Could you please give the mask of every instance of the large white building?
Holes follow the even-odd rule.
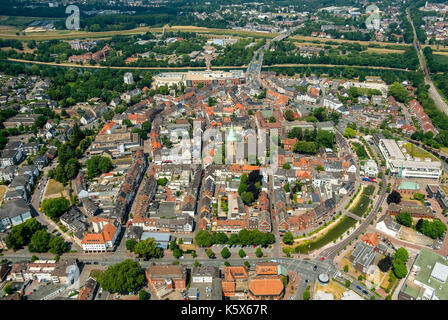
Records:
[[[409,156],[405,156],[395,140],[391,139],[381,139],[379,142],[379,148],[386,161],[387,168],[390,169],[391,174],[397,175],[403,178],[408,178],[439,179],[442,172],[440,161],[435,161],[427,157],[423,162],[421,159],[414,159]]]
[[[368,159],[363,167],[363,170],[366,175],[370,177],[376,177],[378,174],[378,168],[377,163],[373,160],[369,159],[369,161]]]

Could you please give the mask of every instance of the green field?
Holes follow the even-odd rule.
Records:
[[[332,228],[324,235],[316,240],[296,246],[294,250],[296,253],[307,254],[307,253],[320,248],[333,241],[340,237],[341,235],[356,224],[356,220],[352,218],[345,216],[337,225]]]
[[[443,55],[433,54],[434,63],[435,62],[436,62],[440,64],[448,64],[448,57],[447,55]]]
[[[370,198],[367,196],[363,194],[360,198],[355,207],[349,211],[359,216],[362,216],[366,211],[368,207],[370,202]]]
[[[370,185],[364,189],[364,195],[371,196],[373,193],[375,189],[374,185]]]

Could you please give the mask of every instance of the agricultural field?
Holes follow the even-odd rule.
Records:
[[[61,40],[66,39],[95,39],[108,37],[109,38],[115,35],[132,35],[146,33],[146,32],[159,33],[163,32],[163,28],[139,27],[133,29],[114,31],[86,32],[88,31],[61,30],[37,32],[24,35],[17,35],[11,32],[3,32],[0,28],[0,37],[11,39],[12,38],[20,40],[44,40],[57,39]],[[190,26],[173,26],[164,28],[167,31],[174,31],[192,32],[209,35],[228,35],[245,37],[264,38],[273,38],[279,34],[275,33],[254,32],[228,29],[219,29]]]
[[[442,54],[433,54],[434,63],[435,62],[444,65],[448,64],[448,52],[439,52]]]
[[[335,240],[341,236],[345,232],[356,224],[356,220],[350,217],[344,216],[338,224],[332,228],[325,234],[319,238],[310,242],[306,242],[294,248],[296,253],[306,254],[314,250],[318,249]]]

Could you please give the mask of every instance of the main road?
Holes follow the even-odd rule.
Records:
[[[386,176],[383,169],[381,170],[382,174],[382,187],[381,192],[368,216],[360,225],[357,229],[346,238],[340,242],[321,251],[319,255],[327,258],[333,260],[336,256],[338,251],[340,251],[347,245],[352,241],[355,240],[356,236],[360,234],[369,226],[370,222],[375,216],[378,212],[378,210],[382,204],[386,196],[387,182]],[[376,152],[373,152],[373,157],[377,158]]]
[[[429,89],[428,91],[429,95],[434,101],[437,108],[443,112],[448,115],[448,105],[440,94],[437,90],[431,78],[422,49],[417,37],[415,27],[412,20],[410,15],[409,8],[406,8],[407,18],[413,29],[414,37],[413,44],[417,52],[421,68],[424,73],[425,77],[425,84],[429,85]]]

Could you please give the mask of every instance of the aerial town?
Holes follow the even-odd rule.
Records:
[[[0,6],[5,18],[0,21],[0,300],[448,300],[448,73],[448,26],[445,15],[448,3],[359,0],[314,2],[285,5],[276,1],[237,3],[226,1],[189,4],[183,0],[149,1],[105,1],[8,0]],[[65,8],[70,5],[80,9],[80,23],[72,29]]]

